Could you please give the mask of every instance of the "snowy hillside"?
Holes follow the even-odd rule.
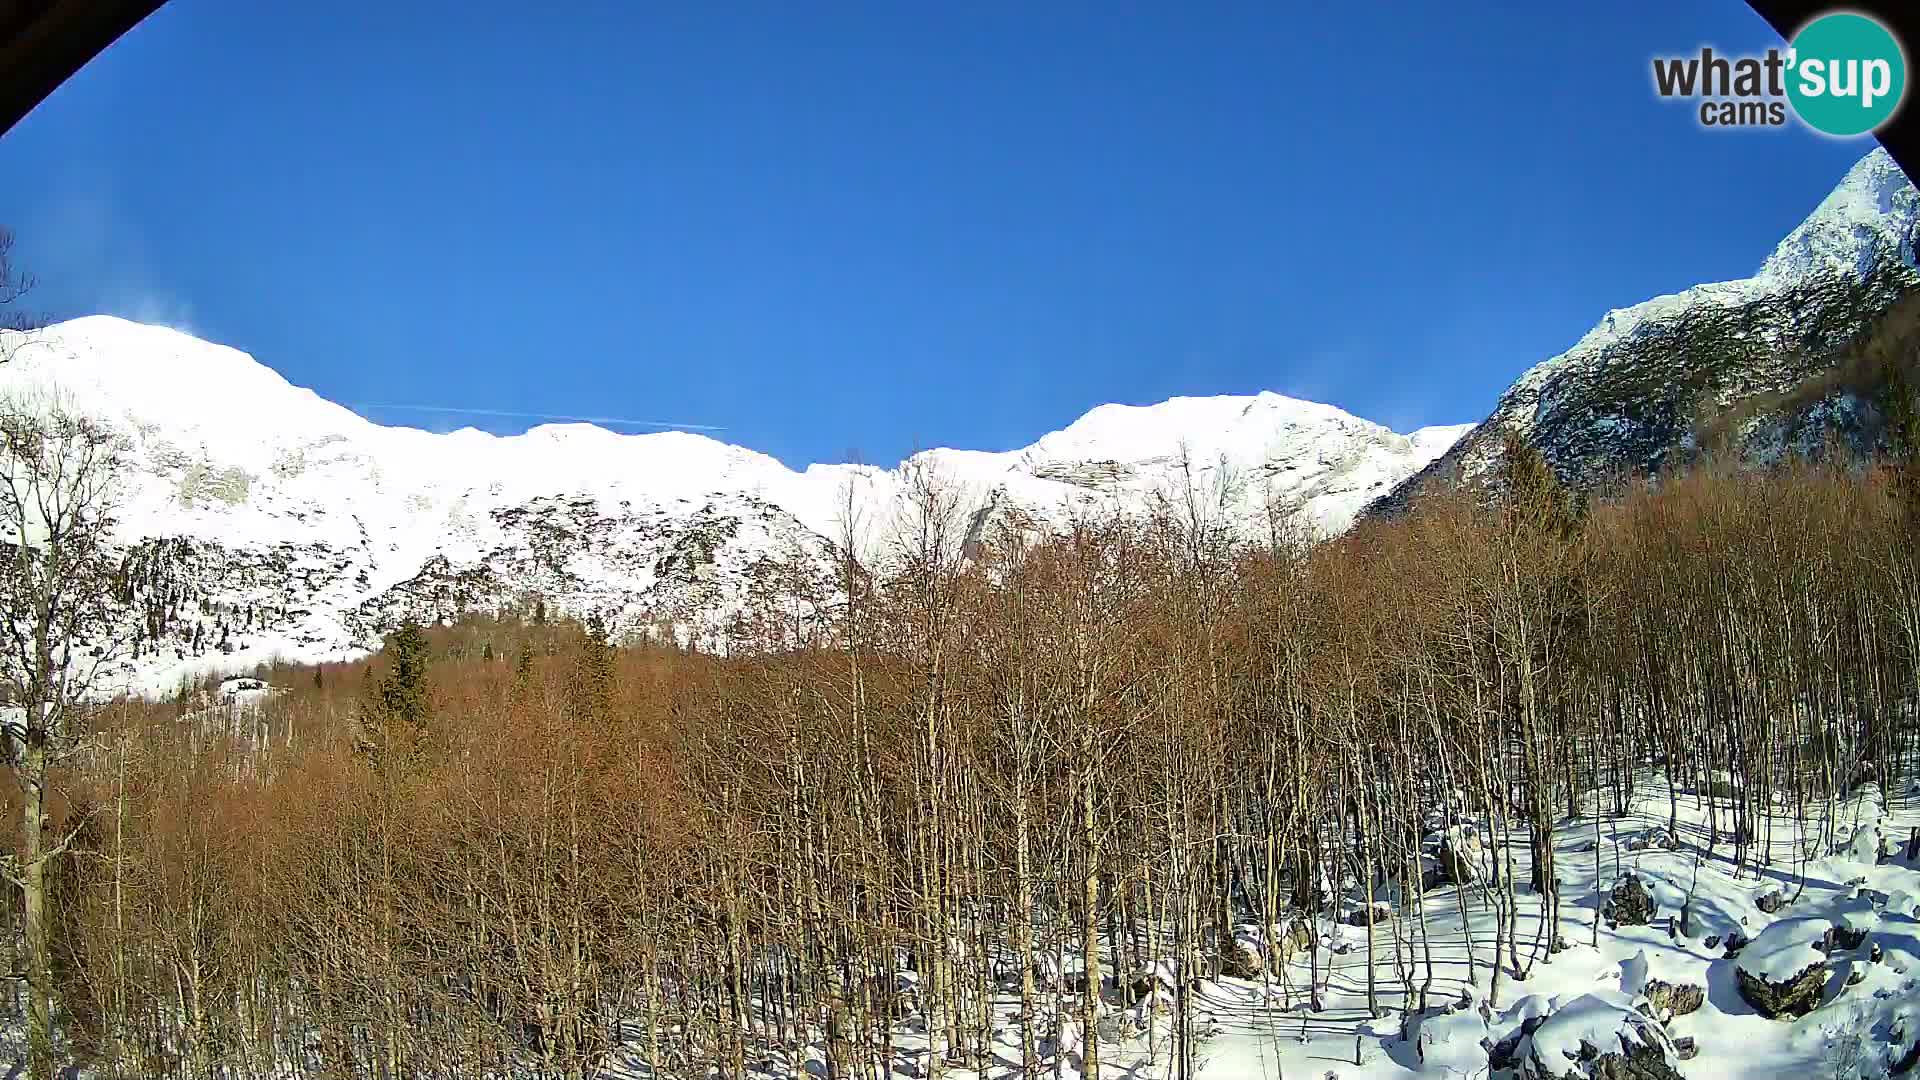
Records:
[[[1454,476],[1471,485],[1488,483],[1506,429],[1528,435],[1565,481],[1587,487],[1632,469],[1652,471],[1686,459],[1698,449],[1701,418],[1737,416],[1731,445],[1748,459],[1768,461],[1789,450],[1809,450],[1834,433],[1862,449],[1872,444],[1879,423],[1870,405],[1840,386],[1793,397],[1832,370],[1842,349],[1898,300],[1920,289],[1914,247],[1920,239],[1920,193],[1883,149],[1862,158],[1805,220],[1785,238],[1751,279],[1706,284],[1609,313],[1570,349],[1531,368],[1504,393],[1492,414],[1442,456],[1379,504],[1383,510],[1402,505],[1429,482]]]
[[[712,642],[756,590],[827,597],[849,497],[857,513],[856,546],[868,560],[882,550],[910,470],[923,468],[957,486],[974,533],[999,518],[1047,523],[1085,504],[1139,511],[1188,485],[1228,502],[1229,516],[1246,528],[1263,527],[1272,505],[1329,532],[1345,529],[1360,507],[1441,454],[1466,428],[1427,428],[1405,436],[1328,406],[1273,395],[1177,399],[1147,407],[1105,405],[1021,451],[930,450],[893,469],[819,464],[797,472],[768,456],[693,433],[617,434],[589,425],[547,425],[507,438],[470,429],[444,434],[381,426],[295,385],[246,354],[169,329],[92,316],[42,330],[0,370],[0,392],[53,395],[124,430],[131,448],[122,539],[133,551],[150,644],[126,675],[155,690],[204,665],[241,668],[273,657],[319,659],[362,651],[406,614],[429,619],[544,600],[561,610],[602,612],[622,631],[657,625]]]
[[[1531,858],[1524,838],[1472,848],[1464,884],[1444,882],[1418,893],[1388,884],[1377,895],[1394,897],[1370,929],[1358,906],[1268,928],[1242,922],[1233,933],[1243,971],[1207,970],[1190,981],[1197,1080],[1300,1077],[1341,1080],[1870,1080],[1909,1075],[1920,1060],[1920,923],[1913,838],[1920,837],[1920,811],[1909,793],[1888,795],[1871,783],[1808,826],[1796,826],[1782,805],[1754,844],[1770,853],[1765,865],[1735,862],[1722,832],[1712,853],[1710,795],[1684,788],[1669,805],[1660,773],[1642,774],[1642,795],[1621,815],[1586,807],[1553,834],[1562,900],[1550,961],[1531,965],[1527,978],[1495,980],[1486,955],[1496,947],[1500,913],[1486,884],[1510,855],[1509,873],[1524,881]],[[1099,1020],[1101,1076],[1181,1076],[1169,1067],[1179,978],[1163,963],[1114,983],[1145,990]],[[775,1053],[750,1075],[777,1080],[823,1074],[821,1051],[811,1046],[796,1054]],[[1001,1063],[1021,1060],[1017,997],[996,1000],[993,1050]],[[896,1075],[918,1075],[928,1042],[923,1024],[895,1035]],[[1525,956],[1547,937],[1533,895],[1521,894],[1514,931]],[[633,1046],[604,1073],[610,1080],[646,1077],[646,1048]],[[1001,1075],[948,1065],[953,1080]],[[1490,822],[1467,827],[1471,835],[1493,837]],[[1370,1013],[1370,990],[1385,1006]]]

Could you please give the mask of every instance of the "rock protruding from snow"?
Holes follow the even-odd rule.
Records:
[[[1678,841],[1666,826],[1656,826],[1635,833],[1628,838],[1625,845],[1629,851],[1664,850],[1672,850],[1678,847]]]
[[[1809,917],[1780,920],[1770,925],[1741,950],[1736,965],[1737,984],[1741,997],[1764,1017],[1788,1019],[1805,1015],[1820,1004],[1828,973],[1827,949],[1835,927],[1828,919]]]
[[[1689,983],[1672,983],[1656,978],[1648,981],[1641,992],[1656,1017],[1665,1023],[1676,1017],[1690,1014],[1698,1010],[1705,1002],[1705,987]]]
[[[267,683],[260,679],[248,677],[231,677],[222,681],[217,692],[221,699],[241,698],[250,695],[263,695],[270,689]]]
[[[1650,889],[1637,875],[1629,875],[1620,880],[1611,891],[1602,913],[1611,926],[1648,924],[1656,913],[1657,906]]]
[[[1261,944],[1256,938],[1236,934],[1233,938],[1222,943],[1219,959],[1220,974],[1225,977],[1251,980],[1260,978],[1265,971],[1264,951]]]
[[[1891,848],[1882,829],[1874,823],[1868,822],[1859,825],[1853,829],[1848,839],[1837,847],[1835,854],[1857,863],[1873,865],[1889,857],[1891,853]]]
[[[1443,884],[1468,885],[1478,880],[1478,868],[1483,850],[1483,845],[1477,830],[1469,825],[1454,825],[1445,830],[1436,856]]]
[[[1520,1048],[1519,1075],[1526,1080],[1680,1080],[1681,1075],[1674,1064],[1679,1054],[1659,1023],[1636,1007],[1635,999],[1620,993],[1596,992],[1579,997],[1559,1008],[1527,1037]]]
[[[1346,921],[1349,925],[1362,928],[1386,923],[1393,919],[1393,909],[1391,904],[1383,901],[1375,901],[1370,904],[1361,904],[1348,914]]]
[[[1121,984],[1125,992],[1125,1002],[1130,1005],[1150,999],[1161,1002],[1172,1002],[1180,990],[1180,980],[1174,966],[1166,961],[1157,961],[1149,965],[1140,966],[1133,970]]]

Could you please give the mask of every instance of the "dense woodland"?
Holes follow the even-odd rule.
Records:
[[[846,565],[830,594],[767,598],[723,657],[610,638],[598,625],[544,618],[474,618],[448,628],[403,628],[370,663],[261,672],[283,691],[250,708],[210,700],[206,687],[85,712],[86,738],[54,765],[47,831],[72,842],[51,868],[52,985],[64,1056],[122,1076],[475,1077],[517,1066],[560,1078],[592,1074],[617,1047],[665,1075],[742,1077],[780,1048],[823,1047],[828,1079],[882,1077],[902,1024],[923,1025],[933,1045],[921,1075],[985,1063],[995,1008],[1014,1003],[1022,1074],[1099,1073],[1099,1041],[1078,1035],[1166,978],[1173,1025],[1154,1052],[1185,1076],[1195,1043],[1184,1000],[1192,978],[1223,972],[1279,980],[1284,1001],[1311,1008],[1321,990],[1265,962],[1321,949],[1310,915],[1351,919],[1369,951],[1400,958],[1367,994],[1380,1015],[1426,1008],[1434,991],[1432,951],[1415,948],[1436,881],[1462,882],[1443,902],[1496,910],[1496,935],[1463,943],[1474,966],[1501,984],[1553,959],[1547,916],[1564,901],[1548,836],[1571,815],[1595,821],[1637,789],[1710,803],[1708,850],[1746,867],[1792,862],[1759,825],[1782,814],[1831,830],[1830,803],[1868,779],[1900,797],[1920,673],[1920,466],[1796,463],[1763,473],[1709,465],[1589,501],[1566,496],[1536,453],[1513,441],[1498,501],[1435,495],[1404,516],[1309,545],[1280,522],[1258,539],[1227,527],[1218,478],[1170,492],[1150,520],[1085,511],[1063,535],[964,537],[968,507],[931,475],[877,532],[886,556]],[[1469,821],[1487,838],[1480,863],[1434,846]]]

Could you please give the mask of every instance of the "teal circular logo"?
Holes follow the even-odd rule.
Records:
[[[1868,16],[1843,12],[1822,16],[1807,24],[1791,41],[1787,94],[1795,111],[1808,126],[1832,136],[1853,136],[1873,132],[1898,110],[1906,89],[1906,63],[1900,44],[1886,27]]]

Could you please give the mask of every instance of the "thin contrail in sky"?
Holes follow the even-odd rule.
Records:
[[[361,403],[358,408],[379,410],[424,412],[600,424],[636,427],[666,428],[699,431],[724,431],[724,426],[613,417],[565,415],[481,408],[403,404],[373,403]]]

